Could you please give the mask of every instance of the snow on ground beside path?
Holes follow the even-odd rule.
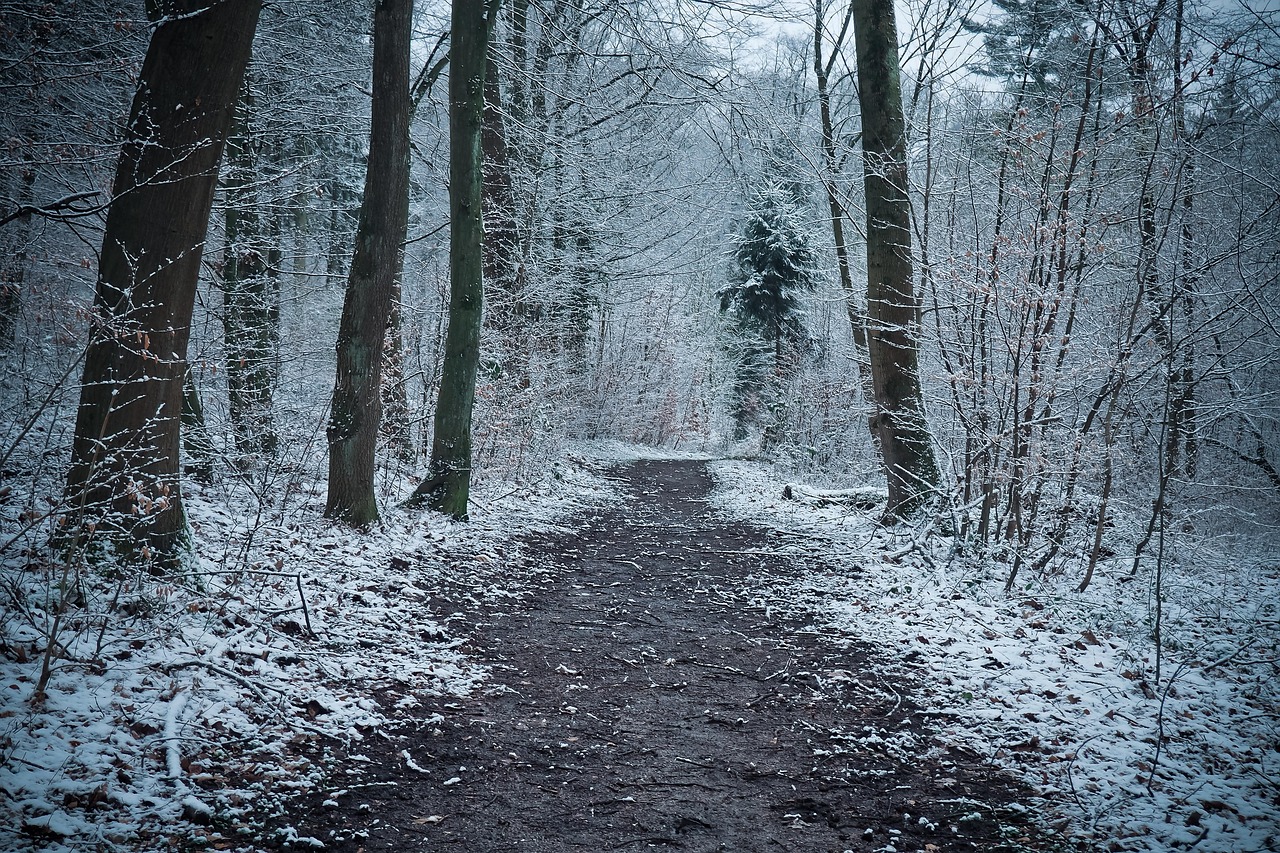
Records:
[[[363,534],[322,519],[323,485],[312,485],[288,511],[253,517],[258,501],[236,483],[192,492],[186,497],[198,555],[190,575],[172,580],[90,571],[74,576],[46,701],[31,703],[57,599],[61,568],[28,563],[22,554],[0,566],[5,597],[0,615],[0,760],[0,850],[159,849],[179,844],[234,849],[238,832],[270,815],[283,797],[318,780],[327,754],[359,758],[360,744],[426,696],[463,695],[483,685],[487,672],[468,659],[451,633],[448,613],[438,613],[428,599],[443,582],[482,597],[520,594],[509,567],[523,563],[515,535],[551,526],[583,506],[608,499],[607,485],[580,465],[560,465],[548,481],[519,488],[494,481],[475,497],[471,523],[457,525],[436,514],[391,509],[375,530]]]
[[[728,515],[819,538],[826,568],[775,594],[795,598],[825,625],[884,650],[890,667],[921,688],[917,700],[935,718],[942,737],[991,759],[1040,790],[1048,804],[1045,821],[1091,849],[1155,853],[1183,849],[1221,853],[1261,853],[1280,850],[1280,566],[1275,559],[1219,554],[1219,563],[1171,569],[1166,604],[1165,650],[1158,682],[1150,624],[1150,583],[1143,577],[1127,582],[1103,570],[1084,594],[1074,592],[1080,577],[1029,579],[1008,596],[1003,593],[1005,567],[948,560],[950,540],[939,538],[895,558],[909,538],[875,529],[868,516],[836,507],[819,509],[782,498],[783,481],[754,464],[717,461],[715,504]],[[813,555],[800,538],[783,537],[777,547]]]

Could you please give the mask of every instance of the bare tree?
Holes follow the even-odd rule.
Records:
[[[939,474],[927,428],[918,373],[918,299],[914,291],[905,137],[895,19],[892,0],[853,0],[860,102],[867,223],[868,328],[867,339],[876,410],[870,421],[871,430],[881,449],[889,487],[888,515],[905,516],[922,507],[938,484]]]
[[[385,0],[374,7],[374,81],[369,156],[363,201],[337,344],[337,368],[327,435],[329,443],[329,485],[325,516],[364,526],[380,517],[374,490],[375,459],[381,412],[381,381],[384,344],[408,221],[410,87],[409,68],[413,0]]]
[[[423,504],[459,519],[466,519],[472,465],[471,428],[482,321],[483,289],[483,163],[482,134],[489,45],[496,3],[453,0],[449,86],[450,168],[450,299],[443,368],[434,419],[430,467],[426,478],[413,493],[409,504]]]
[[[101,254],[95,303],[65,497],[64,538],[74,545],[92,531],[107,532],[122,553],[171,561],[181,556],[186,528],[179,483],[180,422],[187,352],[197,279],[219,164],[258,19],[260,0],[221,0],[212,4],[190,0],[159,0],[148,5],[155,28],[140,75],[115,178]]]
[[[815,0],[813,44],[813,61],[819,110],[822,165],[821,181],[826,198],[833,237],[840,284],[847,297],[846,306],[856,350],[859,378],[869,400],[872,396],[870,384],[870,367],[868,362],[865,312],[860,305],[861,298],[855,293],[846,234],[847,213],[837,183],[842,164],[837,149],[837,140],[833,116],[830,78],[848,34],[853,14],[853,4],[849,5],[831,42],[829,49],[824,52],[826,37],[825,7],[822,0]]]

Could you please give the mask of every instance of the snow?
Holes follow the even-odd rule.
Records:
[[[1242,853],[1280,850],[1280,619],[1280,566],[1242,551],[1223,564],[1181,565],[1167,599],[1162,668],[1157,680],[1150,619],[1150,584],[1146,578],[1127,579],[1127,568],[1101,572],[1085,594],[1074,592],[1079,577],[1031,578],[1008,595],[1002,594],[1005,567],[956,556],[947,537],[926,538],[876,528],[869,514],[782,499],[783,481],[756,464],[726,461],[712,465],[718,486],[714,501],[723,513],[803,536],[780,536],[778,547],[822,562],[796,582],[761,592],[761,604],[776,607],[782,602],[811,613],[825,628],[880,649],[889,673],[917,690],[917,700],[935,717],[940,739],[975,751],[1040,791],[1044,823],[1097,849],[1154,853],[1180,849]]]
[[[351,751],[431,696],[465,696],[486,681],[487,671],[466,656],[430,596],[444,584],[477,598],[521,595],[511,567],[524,562],[516,536],[555,526],[584,505],[606,499],[611,487],[580,460],[556,464],[549,480],[526,485],[498,483],[477,492],[470,523],[458,524],[436,514],[387,509],[383,522],[364,534],[322,519],[323,484],[312,484],[283,512],[240,515],[231,507],[260,505],[244,484],[228,483],[185,495],[197,552],[188,576],[160,579],[107,569],[78,572],[78,601],[68,601],[44,701],[32,698],[54,612],[61,568],[34,552],[0,565],[5,585],[14,593],[0,617],[0,676],[5,686],[0,703],[0,849],[59,851],[168,846],[168,838],[230,844],[236,831],[261,823],[290,791],[308,790],[322,777],[324,755]],[[280,840],[297,847],[321,845],[284,829]],[[216,813],[219,829],[197,825]]]
[[[498,482],[479,494],[470,524],[394,509],[372,530],[361,534],[320,519],[319,485],[289,511],[252,520],[232,512],[236,494],[194,491],[187,497],[198,553],[190,575],[176,580],[84,571],[78,601],[67,609],[46,697],[39,703],[32,696],[56,602],[58,568],[24,560],[0,565],[6,585],[26,604],[3,612],[0,718],[1,849],[83,850],[166,845],[171,838],[235,845],[234,833],[260,824],[291,791],[309,790],[322,778],[324,756],[342,754],[358,765],[361,744],[434,696],[464,696],[484,685],[489,674],[466,656],[433,592],[493,599],[522,595],[521,577],[537,577],[514,539],[524,531],[571,523],[574,512],[609,499],[611,486],[602,461],[672,456],[621,445],[576,446],[551,479],[526,488]],[[1280,566],[1219,543],[1171,573],[1161,674],[1156,678],[1148,580],[1105,565],[1086,594],[1074,593],[1075,577],[1035,578],[1003,595],[1004,566],[953,554],[951,540],[878,529],[864,510],[782,498],[784,481],[756,462],[712,461],[718,511],[779,530],[774,549],[797,554],[811,569],[794,581],[760,580],[759,605],[803,611],[822,630],[880,649],[884,670],[871,674],[888,691],[911,692],[935,723],[941,741],[975,751],[1031,785],[1041,795],[1036,810],[1045,825],[1094,849],[1150,853],[1180,849],[1242,852],[1280,850],[1280,668]],[[928,744],[872,727],[840,733],[835,742],[911,759]],[[837,669],[815,674],[821,684],[867,678],[861,671]],[[320,843],[284,827],[279,840],[299,848]],[[363,785],[356,774],[326,804]],[[445,787],[461,783],[463,770],[441,773]],[[405,751],[405,769],[430,774]]]

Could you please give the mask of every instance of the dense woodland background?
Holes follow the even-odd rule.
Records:
[[[899,10],[921,360],[929,427],[942,463],[941,508],[971,546],[1018,554],[1038,572],[1057,571],[1080,555],[1150,552],[1153,539],[1239,522],[1269,525],[1277,487],[1275,396],[1277,31],[1274,12],[1245,3],[1221,8],[1189,2],[910,4]],[[501,249],[490,277],[474,436],[479,481],[536,479],[570,439],[612,438],[661,446],[755,452],[802,472],[869,480],[876,465],[854,331],[864,309],[864,224],[853,37],[843,4],[564,3],[507,3],[493,37],[486,90],[487,234]],[[361,199],[369,131],[370,20],[317,2],[265,8],[227,147],[204,255],[189,364],[204,422],[187,465],[205,476],[251,484],[267,509],[320,474],[337,324]],[[31,523],[5,539],[6,550],[32,547],[57,505],[111,175],[148,28],[132,4],[64,2],[5,8],[3,306],[6,502]],[[383,502],[394,502],[422,465],[440,370],[447,301],[446,8],[421,3],[414,17],[412,160],[409,230],[388,346],[379,468]],[[772,261],[796,267],[753,304],[749,284]],[[1112,516],[1137,519],[1137,539],[1110,536]]]
[[[916,529],[951,539],[954,554],[991,565],[1008,588],[1057,577],[1085,589],[1098,573],[1143,578],[1157,633],[1164,580],[1172,572],[1232,573],[1231,553],[1274,561],[1280,482],[1280,15],[1256,0],[911,0],[897,7],[906,149],[920,385],[940,477]],[[866,230],[861,122],[851,7],[839,1],[507,0],[496,11],[484,83],[485,308],[474,414],[472,487],[482,503],[558,475],[561,460],[587,440],[762,459],[791,478],[830,488],[883,485],[865,360]],[[245,555],[263,523],[323,512],[335,351],[371,149],[372,11],[326,0],[281,0],[263,8],[223,157],[199,275],[184,411],[183,487],[234,519]],[[104,0],[0,1],[0,544],[8,611],[40,636],[46,668],[69,647],[57,639],[81,566],[51,532],[73,514],[65,489],[112,179],[151,30],[142,4]],[[384,515],[410,496],[427,471],[449,309],[449,8],[420,0],[412,11],[409,223],[385,341],[375,488]],[[112,586],[88,586],[74,606],[109,612]]]

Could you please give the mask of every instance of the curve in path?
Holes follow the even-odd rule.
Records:
[[[1030,795],[973,757],[933,743],[923,714],[901,695],[907,687],[884,683],[874,649],[823,636],[790,610],[759,604],[763,583],[797,573],[796,559],[769,553],[770,532],[717,518],[706,505],[712,483],[702,462],[643,460],[615,472],[629,490],[622,507],[587,516],[576,532],[532,539],[525,544],[535,559],[553,563],[547,580],[516,606],[472,608],[475,630],[467,648],[493,668],[497,688],[467,700],[442,701],[396,739],[362,744],[371,761],[359,785],[306,797],[289,817],[302,836],[315,836],[335,850],[547,851],[676,849],[694,851],[1048,850],[1015,803]]]

